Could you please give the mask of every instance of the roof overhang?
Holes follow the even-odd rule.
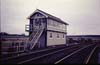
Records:
[[[38,9],[37,9],[26,19],[31,19],[31,16],[38,12],[45,16],[46,18],[49,17]]]

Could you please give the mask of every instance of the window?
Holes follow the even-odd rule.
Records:
[[[24,49],[24,47],[20,47],[20,51],[23,51]]]
[[[59,34],[57,34],[57,38],[59,38]]]
[[[39,16],[38,12],[37,15],[38,16]]]
[[[6,39],[2,39],[2,41],[8,41]]]
[[[64,35],[63,33],[63,37],[64,39]]]
[[[58,22],[53,21],[53,26],[55,27],[57,23]]]
[[[42,18],[43,22],[47,21],[46,20],[46,18]]]
[[[19,44],[20,43],[15,43],[15,46],[18,46]]]
[[[47,22],[48,25],[50,25],[50,22]]]
[[[53,26],[53,21],[51,20],[50,19],[47,23],[48,25]]]
[[[21,45],[24,45],[24,42],[22,42]]]
[[[50,38],[52,38],[52,33],[50,33]]]
[[[62,29],[65,30],[65,24],[63,24]]]
[[[12,46],[14,46],[14,42],[13,41]]]

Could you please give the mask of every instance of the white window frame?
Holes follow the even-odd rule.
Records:
[[[65,34],[63,34],[63,38],[65,38]]]
[[[60,39],[60,36],[58,32],[57,35],[57,39]]]
[[[52,39],[53,39],[53,33],[50,32],[49,34],[49,38]],[[51,36],[52,34],[52,38]]]

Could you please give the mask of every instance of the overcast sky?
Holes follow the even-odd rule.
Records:
[[[23,33],[28,34],[25,31],[25,24],[28,24],[29,20],[27,18],[30,14],[34,12],[34,10],[39,9],[44,11],[59,18],[61,18],[61,19],[69,24],[68,29],[68,34],[71,35],[78,35],[82,34],[87,35],[99,35],[100,33],[100,0],[0,0],[1,1],[0,4],[0,15],[1,19],[0,20],[1,30],[2,32],[6,32],[16,34],[21,34]]]

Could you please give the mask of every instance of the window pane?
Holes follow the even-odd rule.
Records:
[[[50,38],[52,38],[52,33],[50,33]]]
[[[64,35],[63,33],[63,37],[64,39]]]
[[[59,38],[59,34],[57,34],[57,38]]]

